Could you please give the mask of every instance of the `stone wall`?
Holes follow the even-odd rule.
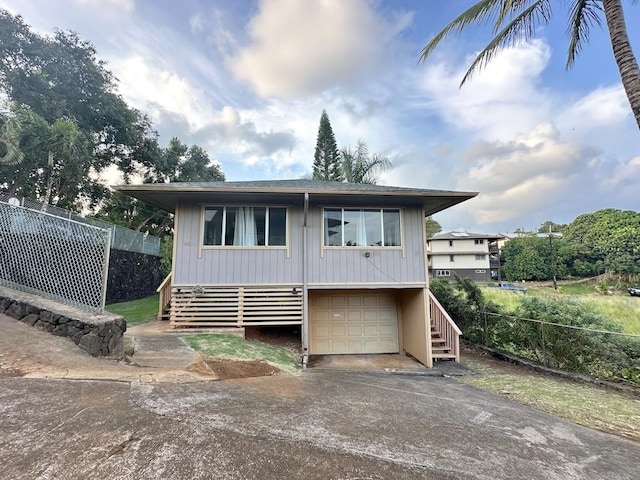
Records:
[[[0,314],[6,315],[31,326],[44,330],[54,335],[68,337],[79,347],[94,356],[123,357],[123,334],[126,330],[126,323],[122,317],[107,312],[97,315],[74,308],[65,306],[36,296],[6,288],[0,286]]]
[[[163,280],[161,258],[157,256],[134,252],[112,249],[110,255],[106,299],[107,304],[129,301],[148,297],[156,293],[156,289]]]

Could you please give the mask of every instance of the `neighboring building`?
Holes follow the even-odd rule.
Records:
[[[429,367],[434,358],[459,358],[458,329],[428,290],[425,227],[424,218],[473,197],[477,193],[431,190],[307,180],[273,181],[147,184],[118,186],[117,190],[175,214],[173,271],[160,288],[162,308],[168,307],[171,325],[175,327],[220,326],[241,327],[283,325],[300,325],[304,363],[309,355],[406,352]]]
[[[468,278],[478,281],[496,281],[501,279],[500,272],[500,261],[499,244],[505,237],[499,234],[491,235],[453,231],[432,236],[427,241],[429,278],[452,278],[454,274],[462,278]]]

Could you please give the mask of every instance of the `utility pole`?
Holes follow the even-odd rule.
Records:
[[[553,237],[552,232],[552,227],[550,223],[549,228],[549,240],[550,252],[551,270],[554,290],[557,290],[556,270],[556,266],[555,262],[553,245],[552,238]]]

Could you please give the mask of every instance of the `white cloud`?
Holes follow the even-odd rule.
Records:
[[[640,180],[640,156],[631,158],[630,161],[617,163],[612,176],[607,182],[613,185],[619,187],[634,185],[638,184]],[[636,193],[636,196],[640,197],[640,193]]]
[[[499,55],[483,70],[477,73],[460,89],[459,84],[464,75],[469,59],[462,64],[453,66],[443,62],[426,65],[426,69],[419,82],[419,87],[423,92],[422,106],[442,117],[445,121],[459,129],[475,133],[484,138],[507,140],[517,134],[528,130],[548,118],[551,100],[538,85],[538,79],[550,59],[550,48],[542,40],[533,42],[506,49]]]
[[[79,4],[85,6],[94,7],[98,7],[102,9],[109,6],[112,6],[120,10],[131,12],[135,9],[135,0],[74,0]]]
[[[182,119],[193,129],[201,128],[206,125],[211,115],[211,108],[206,99],[205,93],[190,84],[187,79],[170,70],[165,70],[149,63],[141,55],[137,55],[119,60],[112,61],[111,65],[119,78],[119,91],[130,105],[149,114],[154,121],[160,120],[163,115],[170,114]]]
[[[578,100],[561,113],[557,121],[561,125],[568,129],[575,130],[583,134],[587,134],[594,130],[598,130],[603,127],[612,128],[618,127],[629,118],[631,112],[628,100],[622,86],[618,84],[610,87],[597,88]]]
[[[507,143],[497,142],[483,142],[472,145],[466,153],[474,162],[473,166],[461,174],[457,186],[461,189],[481,192],[480,196],[473,202],[473,213],[476,221],[481,224],[491,224],[503,222],[530,215],[556,205],[560,199],[569,195],[575,197],[585,193],[585,189],[592,184],[594,176],[592,171],[599,166],[597,159],[600,152],[595,149],[573,142],[563,141],[550,124],[543,124]]]
[[[347,2],[336,0],[261,0],[257,14],[251,21],[248,28],[251,41],[230,60],[230,66],[238,78],[247,82],[262,96],[291,96],[317,92],[359,79],[365,78],[381,64],[382,53],[396,34],[406,27],[412,18],[409,14],[400,15],[392,21],[380,16],[368,0],[351,0]]]

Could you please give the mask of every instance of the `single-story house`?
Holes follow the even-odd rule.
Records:
[[[303,362],[311,355],[374,353],[407,353],[429,367],[438,358],[459,359],[458,340],[459,330],[429,291],[425,226],[425,217],[472,198],[477,193],[305,180],[258,181],[124,185],[115,188],[119,191],[175,214],[173,262],[172,272],[160,287],[162,308],[167,308],[172,327],[226,327],[300,325]]]

